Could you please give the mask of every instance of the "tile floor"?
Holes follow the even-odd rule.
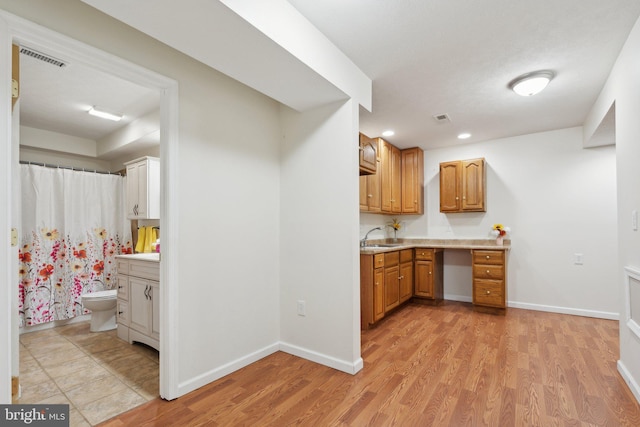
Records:
[[[95,333],[89,332],[89,322],[81,322],[45,330],[21,334],[20,339],[20,381],[22,388],[22,397],[13,403],[70,404],[70,426],[92,426],[155,398],[159,395],[159,356],[156,350],[141,344],[130,344],[117,338],[115,330]]]

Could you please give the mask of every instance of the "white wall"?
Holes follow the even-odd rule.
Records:
[[[358,198],[358,155],[354,144],[358,137],[357,105],[350,101],[300,113],[283,108],[283,120],[285,133],[282,150],[281,190],[280,309],[281,341],[284,350],[353,374],[362,368],[359,343],[359,256],[357,244]],[[297,315],[297,303],[300,299],[306,303],[306,316]]]
[[[640,199],[638,167],[640,160],[640,145],[638,141],[640,133],[640,80],[640,21],[636,23],[614,66],[607,82],[589,115],[589,129],[597,128],[600,118],[604,116],[610,105],[615,101],[615,119],[617,164],[618,252],[619,258],[616,266],[614,288],[621,295],[620,350],[619,370],[640,402],[640,339],[630,331],[626,324],[626,314],[623,308],[628,300],[625,290],[623,270],[625,266],[640,268],[640,232],[631,228],[631,211],[640,211]]]
[[[508,260],[508,306],[617,319],[621,307],[618,292],[611,292],[615,285],[617,246],[616,180],[615,147],[582,149],[582,128],[572,128],[434,150],[425,151],[425,216],[419,217],[401,216],[406,226],[404,232],[407,237],[454,238],[491,238],[489,231],[494,223],[503,223],[511,228],[512,247]],[[486,161],[487,193],[487,213],[443,214],[439,212],[439,162],[471,158],[484,157]],[[470,255],[468,251],[445,251],[445,294],[449,299],[471,301],[470,276]],[[572,259],[575,253],[583,253],[584,265],[575,265]],[[367,221],[366,230],[375,224],[368,219],[376,216],[361,214],[361,220]]]

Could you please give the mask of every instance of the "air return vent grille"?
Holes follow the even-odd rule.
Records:
[[[59,67],[65,67],[67,64],[64,62],[49,55],[44,54],[35,50],[25,47],[20,47],[20,53],[50,64]]]
[[[433,117],[437,122],[442,123],[449,122],[451,121],[449,116],[445,113],[443,114],[438,114],[433,116]]]

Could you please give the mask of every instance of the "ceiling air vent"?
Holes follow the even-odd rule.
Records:
[[[20,47],[20,53],[31,57],[50,64],[59,67],[65,67],[67,64],[64,62],[51,56],[42,53],[26,47]]]
[[[442,123],[449,122],[451,121],[448,115],[446,113],[444,114],[438,114],[433,116],[433,117],[438,123]]]

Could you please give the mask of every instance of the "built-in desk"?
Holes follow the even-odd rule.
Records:
[[[471,250],[472,274],[471,280],[474,309],[499,314],[505,314],[507,295],[507,262],[506,251],[510,249],[510,240],[505,240],[503,245],[499,245],[492,239],[405,239],[396,243],[378,240],[370,240],[367,247],[360,249],[361,309],[361,324],[363,329],[367,329],[409,300],[422,303],[437,305],[443,302],[443,252],[448,249]]]

